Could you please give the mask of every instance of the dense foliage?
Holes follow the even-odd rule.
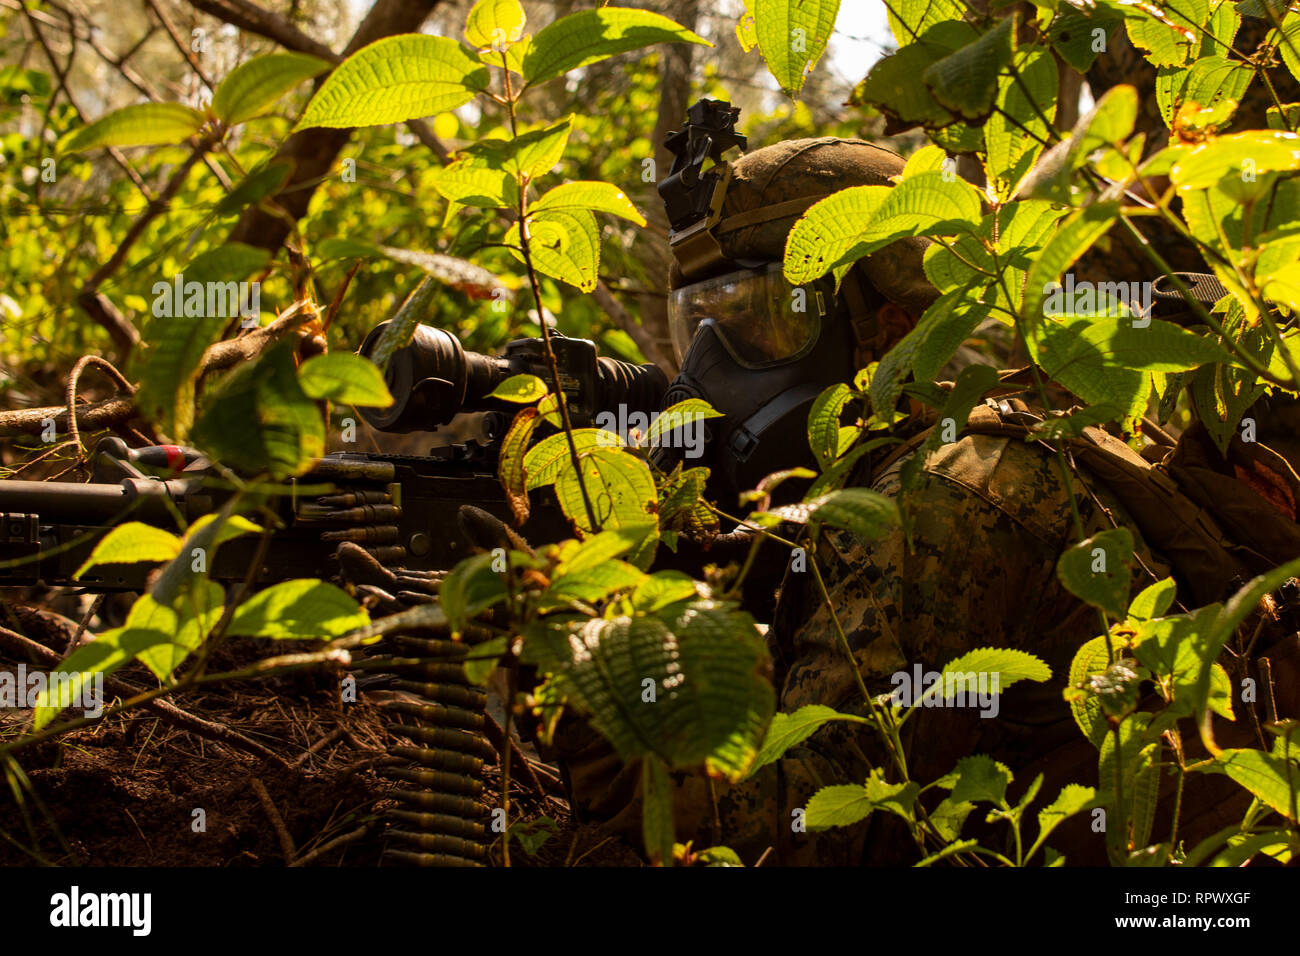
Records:
[[[326,406],[377,406],[390,400],[378,368],[347,350],[385,311],[379,287],[414,282],[375,357],[380,364],[424,322],[451,327],[484,348],[516,334],[549,334],[548,312],[567,333],[598,335],[607,351],[638,357],[629,336],[600,323],[580,295],[595,290],[607,237],[647,221],[629,195],[650,199],[641,171],[653,146],[637,137],[616,170],[591,159],[595,115],[545,116],[526,105],[550,83],[619,54],[659,44],[706,44],[696,33],[650,11],[601,6],[533,25],[517,0],[479,0],[458,37],[406,34],[379,40],[336,65],[299,53],[270,53],[244,62],[222,79],[205,111],[166,102],[126,107],[83,125],[66,109],[51,109],[60,177],[89,179],[97,149],[148,146],[147,163],[175,168],[164,190],[177,211],[145,224],[145,251],[115,288],[122,304],[144,314],[151,275],[265,280],[265,295],[337,347],[305,362],[280,344],[205,389],[195,387],[203,352],[229,330],[225,320],[186,314],[150,321],[132,369],[137,402],[166,437],[199,446],[241,473],[229,507],[177,536],[131,524],[106,537],[96,559],[160,562],[165,569],[125,623],[69,658],[69,670],[110,670],[139,657],[169,690],[193,676],[176,668],[228,637],[329,638],[322,660],[372,638],[366,612],[348,595],[321,580],[289,581],[234,605],[206,576],[203,555],[234,535],[270,533],[255,509],[268,484],[303,473],[326,448]],[[791,232],[783,268],[794,284],[833,274],[902,236],[931,238],[925,273],[942,294],[908,337],[854,379],[822,394],[807,425],[820,472],[802,505],[756,511],[749,520],[784,547],[804,547],[820,584],[811,541],[828,525],[869,538],[909,521],[906,501],[843,486],[853,465],[915,399],[961,425],[993,381],[987,367],[971,366],[944,390],[933,381],[974,331],[994,320],[1013,330],[1032,364],[1034,395],[1050,406],[1049,382],[1069,390],[1083,408],[1043,424],[1039,437],[1052,444],[1088,425],[1110,423],[1136,443],[1138,421],[1188,415],[1188,400],[1223,447],[1259,394],[1300,391],[1291,310],[1300,305],[1300,155],[1295,130],[1300,103],[1269,108],[1269,128],[1225,132],[1252,84],[1267,85],[1277,56],[1300,77],[1300,15],[1260,0],[998,4],[987,13],[951,0],[893,0],[887,6],[898,51],[871,68],[853,102],[927,136],[895,187],[851,187],[814,205]],[[625,760],[643,763],[646,853],[665,864],[675,856],[667,771],[699,767],[730,781],[743,780],[830,721],[861,722],[892,758],[859,785],[824,788],[805,807],[809,829],[852,825],[873,812],[900,816],[915,838],[918,862],[1060,863],[1048,841],[1062,819],[1102,808],[1113,862],[1229,862],[1295,848],[1300,764],[1286,725],[1269,752],[1217,747],[1208,715],[1232,716],[1233,687],[1215,658],[1260,599],[1300,569],[1300,560],[1247,584],[1231,601],[1173,615],[1169,579],[1129,599],[1133,541],[1122,528],[1078,543],[1060,557],[1059,578],[1097,613],[1097,637],[1080,648],[1063,702],[1098,751],[1100,788],[1074,783],[1040,798],[1038,780],[1014,806],[1006,795],[1016,769],[969,756],[939,780],[912,780],[901,731],[923,698],[905,708],[865,693],[866,718],[817,707],[777,715],[760,632],[736,600],[744,570],[721,570],[705,582],[650,566],[683,532],[710,534],[736,503],[705,500],[703,468],[661,473],[648,462],[662,428],[624,441],[593,428],[573,428],[558,378],[511,378],[496,393],[522,406],[503,445],[499,477],[518,515],[526,514],[531,490],[552,488],[575,534],[538,552],[475,555],[449,571],[434,616],[456,632],[492,608],[498,637],[480,646],[480,680],[495,666],[534,665],[547,679],[523,700],[549,728],[564,705],[584,711]],[[287,172],[274,161],[275,144],[292,130],[362,127],[367,159],[400,170],[405,149],[389,128],[432,115],[463,142],[446,165],[348,192],[336,181],[275,252],[223,239],[230,218],[259,203],[274,213]],[[1120,295],[1054,309],[1046,302],[1074,264],[1119,230],[1138,238],[1154,276],[1171,270],[1135,223],[1154,219],[1198,248],[1229,293],[1188,328],[1134,314]],[[42,250],[91,243],[107,251],[134,229],[115,218],[56,217],[33,205],[9,222],[10,294],[34,332],[75,356],[89,345],[86,332],[54,311],[62,270]],[[736,30],[793,98],[822,54],[839,11],[839,0],[751,0]],[[1168,142],[1133,133],[1140,97],[1133,86],[1112,87],[1066,132],[1055,126],[1063,70],[1085,71],[1115,30],[1123,30],[1154,68]],[[1223,772],[1256,798],[1245,819],[1197,847],[1153,831],[1153,775],[1170,764],[1180,776]],[[946,664],[943,672],[996,674],[1000,688],[1053,677],[1044,663],[1026,652],[985,647]],[[961,836],[962,821],[975,810],[1007,825],[1015,854]],[[1243,16],[1268,18],[1274,29],[1261,51],[1232,49]],[[263,123],[298,87],[329,70],[296,120]],[[52,96],[45,73],[7,70],[7,94]],[[321,289],[346,290],[348,268],[360,258],[386,261],[331,307]],[[210,153],[240,172],[232,190],[201,173]],[[456,226],[445,248],[424,248],[426,218]],[[45,140],[6,143],[7,152],[40,166]],[[4,180],[8,203],[39,198],[40,184]],[[1138,688],[1150,681],[1165,703],[1156,713],[1137,710]],[[1198,733],[1211,757],[1184,763],[1180,739]],[[956,176],[955,155],[977,163],[986,187]],[[134,186],[116,179],[102,201],[119,205]],[[717,414],[700,401],[669,410],[687,417]],[[932,787],[950,792],[935,812],[920,800]],[[655,707],[637,707],[648,681],[659,691]],[[804,526],[799,541],[777,536],[778,524]],[[638,97],[653,86],[632,71]]]

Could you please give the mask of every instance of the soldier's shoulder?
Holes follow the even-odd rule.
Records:
[[[969,496],[1002,513],[1040,539],[1050,542],[1059,541],[1070,516],[1070,497],[1054,458],[1043,446],[1007,436],[967,433],[929,453],[924,464],[922,481],[912,505],[924,509],[927,496],[940,495],[949,498],[954,494]],[[901,492],[901,473],[904,465],[920,451],[914,448],[874,474],[857,475],[861,482],[884,494],[895,496]]]

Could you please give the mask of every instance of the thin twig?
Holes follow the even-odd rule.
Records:
[[[332,840],[291,862],[288,866],[297,867],[305,866],[329,852],[341,846],[355,842],[365,836],[370,830],[370,826],[366,825]]]
[[[269,793],[260,779],[253,777],[250,781],[250,785],[262,806],[276,833],[286,865],[292,866],[297,854],[293,841],[277,808]]]

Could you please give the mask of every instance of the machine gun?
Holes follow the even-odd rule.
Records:
[[[466,351],[451,332],[419,325],[411,343],[391,356],[385,377],[396,402],[387,409],[361,409],[362,415],[378,430],[393,432],[433,431],[463,412],[484,412],[479,438],[435,449],[427,456],[338,453],[319,459],[311,470],[262,500],[280,519],[254,580],[260,585],[297,577],[327,578],[339,574],[335,552],[340,542],[355,542],[383,564],[418,570],[446,570],[467,554],[455,522],[461,505],[473,505],[506,520],[509,514],[497,476],[499,446],[515,407],[488,395],[507,376],[526,372],[545,377],[541,341],[528,339],[511,342],[499,358]],[[171,531],[219,508],[234,489],[198,451],[166,445],[131,450],[120,438],[104,438],[93,452],[91,484],[0,480],[0,586],[79,586],[95,591],[144,591],[148,564],[101,564],[74,581],[73,575],[108,529],[127,521],[142,521]],[[668,381],[659,369],[596,356],[593,342],[552,335],[558,368],[575,427],[590,425],[597,411],[624,406],[647,414],[659,410]],[[215,580],[244,580],[258,550],[258,539],[249,535],[223,544],[208,572]],[[541,501],[521,533],[535,541],[555,540],[571,533],[557,505]],[[371,331],[360,351],[368,355],[381,336],[387,322]]]

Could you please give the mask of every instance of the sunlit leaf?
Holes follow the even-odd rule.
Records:
[[[202,113],[178,103],[148,103],[129,106],[111,113],[69,134],[58,146],[63,153],[83,151],[105,146],[120,147],[180,144],[185,142],[202,127],[204,120]]]
[[[285,94],[305,80],[310,79],[330,68],[328,61],[307,54],[288,52],[273,52],[254,57],[237,66],[219,83],[213,96],[212,111],[228,126],[242,123],[265,113]]]
[[[687,42],[712,46],[708,41],[664,16],[645,10],[614,7],[604,7],[570,14],[548,25],[535,36],[522,63],[522,72],[528,86],[545,82],[569,71],[619,54],[663,42]]]
[[[319,127],[344,128],[381,125],[431,116],[457,108],[487,88],[491,74],[468,49],[450,38],[421,34],[406,34],[383,38],[359,50],[332,71],[309,104],[296,129]]]

